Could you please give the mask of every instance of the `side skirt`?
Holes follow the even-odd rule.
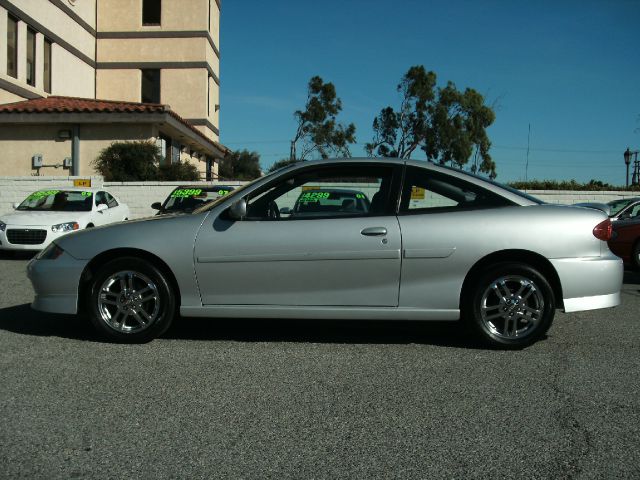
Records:
[[[193,307],[181,306],[180,311],[181,316],[190,317],[237,318],[263,318],[296,319],[362,320],[413,320],[436,321],[455,321],[460,319],[460,313],[459,309],[435,310],[408,308],[382,307],[358,307],[324,306],[311,307],[307,306],[255,305],[209,305],[200,307]]]

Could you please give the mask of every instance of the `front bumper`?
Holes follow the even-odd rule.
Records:
[[[64,251],[61,256],[54,260],[32,259],[27,266],[27,275],[33,286],[35,293],[35,298],[31,305],[33,309],[53,313],[74,314],[78,313],[78,292],[81,276],[87,264],[88,260],[78,260]]]
[[[21,251],[36,251],[44,249],[54,240],[72,232],[62,232],[54,233],[51,229],[51,225],[30,225],[26,226],[22,225],[15,225],[7,224],[7,225],[4,231],[0,231],[0,250]],[[42,242],[34,243],[22,243],[18,242],[12,243],[9,238],[9,231],[20,232],[19,236],[23,239],[28,237],[30,233],[41,231],[46,231],[45,237]]]
[[[623,261],[612,253],[607,251],[607,254],[600,257],[554,259],[549,260],[557,271],[562,287],[564,308],[564,312],[573,312],[612,307],[621,304],[620,293],[623,281]]]

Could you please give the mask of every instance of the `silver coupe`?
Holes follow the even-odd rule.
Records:
[[[426,162],[391,159],[346,159],[301,162],[260,178],[200,207],[189,215],[148,218],[79,232],[58,239],[27,265],[36,294],[32,307],[41,311],[72,314],[84,311],[105,338],[123,342],[146,342],[163,334],[178,314],[189,317],[331,319],[463,320],[487,345],[505,348],[522,348],[545,336],[557,308],[569,312],[618,306],[623,272],[622,261],[608,250],[607,241],[611,235],[611,222],[603,212],[594,209],[549,205],[513,189],[467,173]],[[360,192],[371,200],[367,211],[344,207],[343,202],[324,202],[318,195],[307,195],[304,201],[319,201],[324,213],[288,215],[303,192],[334,192],[341,189]]]

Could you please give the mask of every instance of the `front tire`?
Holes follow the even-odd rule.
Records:
[[[464,314],[467,320],[484,343],[494,347],[511,349],[522,348],[532,344],[541,338],[551,326],[555,312],[555,300],[553,291],[545,277],[532,267],[521,263],[501,263],[490,268],[477,279],[472,294],[467,302]]]
[[[164,273],[148,262],[135,258],[120,258],[107,263],[97,272],[92,283],[88,309],[91,322],[102,335],[112,341],[123,343],[146,343],[162,335],[169,327],[175,315],[176,309],[175,295]]]

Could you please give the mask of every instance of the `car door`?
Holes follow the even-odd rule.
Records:
[[[401,238],[397,219],[391,207],[394,166],[345,165],[337,167],[316,167],[298,170],[283,178],[276,179],[260,189],[248,194],[247,215],[242,221],[232,220],[226,211],[208,217],[197,236],[195,244],[195,267],[203,304],[210,305],[359,306],[375,306],[396,307],[398,302]],[[278,213],[290,211],[303,190],[328,185],[333,189],[357,189],[376,199],[369,212],[342,211],[342,201],[331,202],[329,198],[310,215]]]

